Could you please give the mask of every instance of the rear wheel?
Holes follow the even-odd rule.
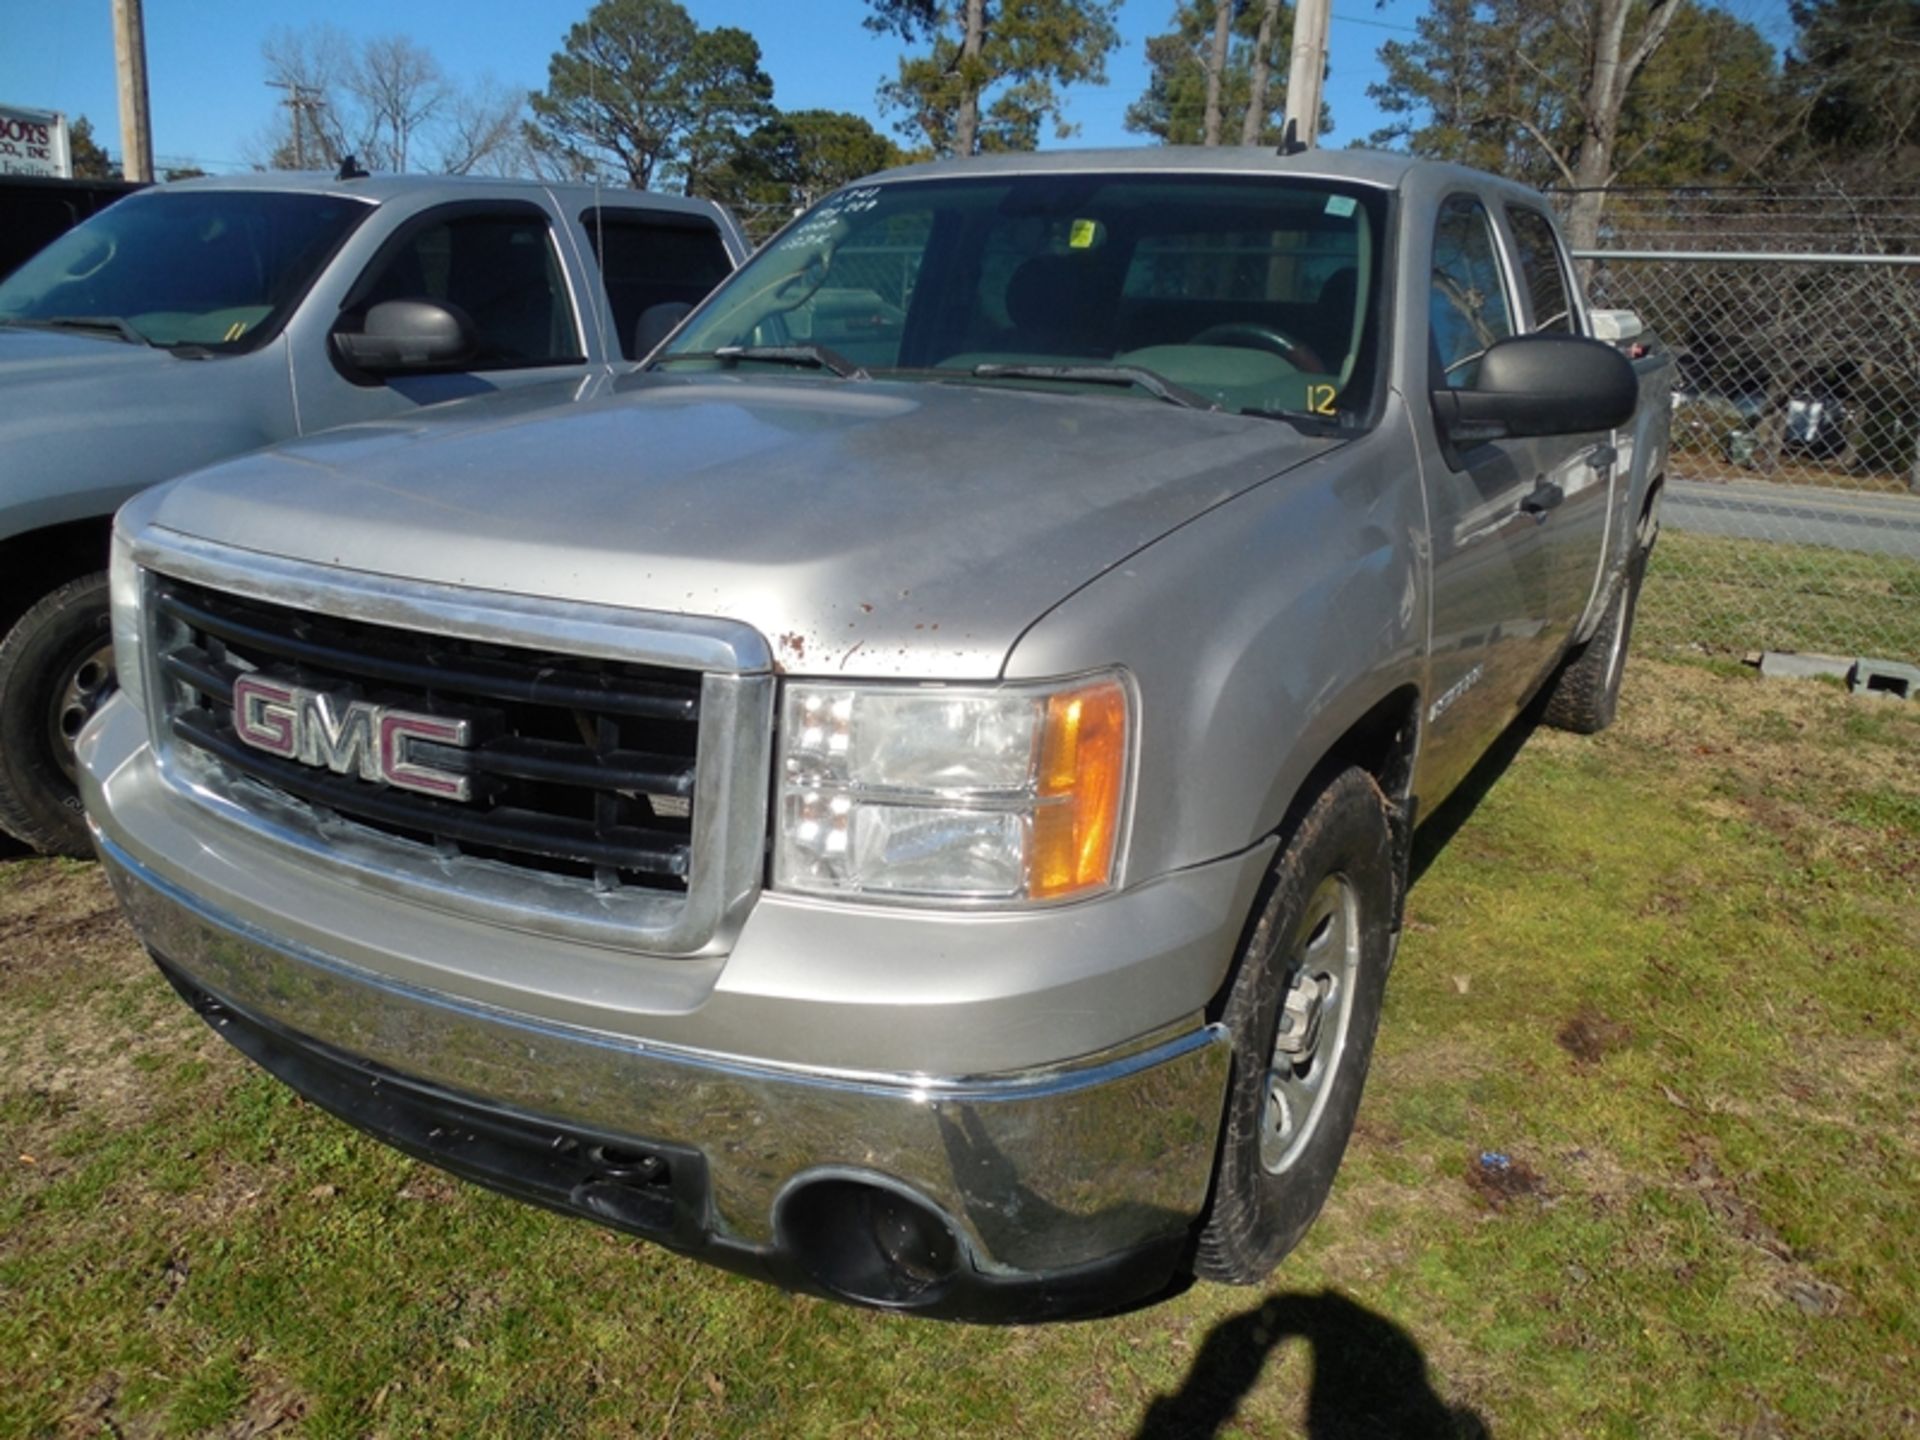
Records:
[[[79,791],[75,742],[86,721],[115,688],[106,575],[94,574],[62,584],[24,613],[0,643],[0,827],[42,853],[81,856],[90,851]]]
[[[1551,684],[1541,718],[1547,725],[1581,734],[1594,734],[1610,726],[1615,718],[1638,597],[1648,558],[1646,549],[1637,549],[1617,583],[1604,620],[1589,640],[1565,663]]]
[[[1305,1234],[1328,1196],[1351,1133],[1369,1063],[1392,946],[1394,863],[1386,803],[1371,776],[1351,768],[1337,776],[1309,806],[1273,865],[1263,907],[1243,950],[1222,1018],[1232,1036],[1232,1074],[1209,1208],[1199,1237],[1194,1271],[1203,1278],[1235,1284],[1259,1284]]]

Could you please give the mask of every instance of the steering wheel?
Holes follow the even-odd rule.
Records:
[[[1214,345],[1265,350],[1278,356],[1299,371],[1314,373],[1326,373],[1326,367],[1312,347],[1270,326],[1252,322],[1236,322],[1213,325],[1194,336],[1186,343],[1193,345]]]

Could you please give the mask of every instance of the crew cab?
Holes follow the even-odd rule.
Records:
[[[104,566],[112,512],[141,487],[270,443],[447,401],[534,385],[588,389],[635,359],[637,318],[652,306],[697,301],[732,269],[748,248],[732,218],[710,202],[621,190],[466,178],[367,175],[347,165],[340,176],[272,174],[179,182],[132,194],[68,232],[0,283],[0,827],[41,850],[83,854],[88,844],[75,783],[72,741],[112,684]]]
[[[893,170],[836,192],[774,239],[603,398],[504,418],[432,413],[263,451],[141,496],[118,516],[112,578],[120,689],[79,744],[94,839],[128,916],[179,993],[251,1058],[348,1121],[462,1176],[790,1287],[916,1314],[1010,1321],[1085,1314],[1154,1298],[1191,1275],[1257,1284],[1307,1229],[1328,1193],[1354,1121],[1402,917],[1412,835],[1526,705],[1583,732],[1612,720],[1666,460],[1668,358],[1644,337],[1632,359],[1599,337],[1549,210],[1535,192],[1475,171],[1384,154],[1167,149],[987,157]]]

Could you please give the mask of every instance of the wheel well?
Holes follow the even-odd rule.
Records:
[[[1313,767],[1291,802],[1280,830],[1285,835],[1333,776],[1348,768],[1358,768],[1372,777],[1385,803],[1395,861],[1394,929],[1398,930],[1405,901],[1415,822],[1412,783],[1421,709],[1419,693],[1413,685],[1404,685],[1386,695],[1349,726]]]
[[[107,568],[112,521],[111,515],[88,518],[9,537],[0,543],[0,598],[0,635],[40,598],[64,582]]]
[[[1413,835],[1416,819],[1412,782],[1421,711],[1419,691],[1406,684],[1379,700],[1350,725],[1317,762],[1293,796],[1277,832],[1284,838],[1294,831],[1304,813],[1337,774],[1356,767],[1372,777],[1386,806],[1393,860],[1394,888],[1391,925],[1396,935],[1400,929],[1410,880]],[[1206,1011],[1210,1019],[1219,1019],[1251,933],[1267,903],[1272,874],[1260,887],[1234,952],[1235,957]]]
[[[1412,784],[1421,709],[1418,689],[1407,684],[1383,698],[1345,732],[1322,763],[1322,769],[1360,768],[1373,777],[1385,802],[1393,848],[1395,883],[1393,926],[1398,931],[1404,909],[1415,821]]]

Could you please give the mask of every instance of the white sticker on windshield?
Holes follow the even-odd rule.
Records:
[[[1337,217],[1347,217],[1353,214],[1358,203],[1353,197],[1341,195],[1331,195],[1325,204],[1325,213]]]
[[[820,244],[832,237],[836,225],[842,218],[866,212],[877,206],[882,187],[875,186],[848,190],[829,198],[788,231],[776,248],[783,250],[799,246]]]

